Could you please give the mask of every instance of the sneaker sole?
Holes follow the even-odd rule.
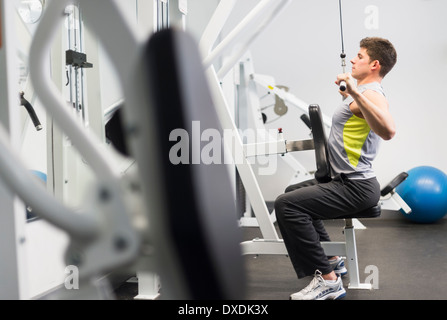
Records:
[[[346,290],[342,289],[344,290],[338,290],[340,291],[330,294],[329,294],[321,298],[317,299],[318,300],[339,300],[345,297],[346,295]]]

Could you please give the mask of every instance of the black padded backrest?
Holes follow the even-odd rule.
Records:
[[[315,174],[316,180],[321,183],[325,183],[331,181],[331,171],[328,156],[328,152],[327,141],[325,131],[323,124],[322,115],[319,105],[309,105],[309,115],[311,124],[314,143],[315,147],[315,151],[317,170]]]

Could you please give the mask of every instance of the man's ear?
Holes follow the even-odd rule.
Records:
[[[380,69],[381,65],[380,66],[380,61],[378,60],[374,60],[371,64],[371,70],[376,70]]]

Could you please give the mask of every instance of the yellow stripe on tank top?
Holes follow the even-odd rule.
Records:
[[[344,147],[348,157],[350,164],[356,168],[358,165],[361,156],[361,152],[367,138],[371,130],[365,119],[360,118],[354,115],[345,123],[343,134]]]

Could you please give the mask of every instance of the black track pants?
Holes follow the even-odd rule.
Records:
[[[275,212],[278,224],[290,258],[298,277],[301,278],[312,275],[318,270],[325,274],[331,273],[332,269],[319,241],[330,241],[322,220],[336,219],[365,210],[377,204],[380,198],[380,186],[376,178],[361,180],[348,179],[345,174],[337,175],[330,183],[318,184],[316,180],[311,180],[288,187],[285,194],[279,196],[275,202]]]

